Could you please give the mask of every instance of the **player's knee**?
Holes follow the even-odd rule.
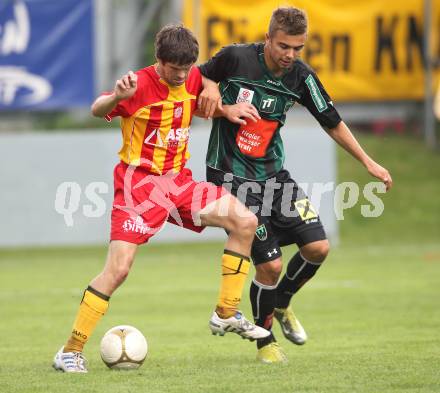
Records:
[[[266,273],[267,277],[271,280],[272,285],[274,285],[277,283],[282,271],[282,264],[281,260],[275,260],[277,261],[273,261],[268,264],[268,268]]]
[[[330,245],[328,241],[329,240],[323,240],[319,246],[318,249],[318,256],[323,260],[328,256],[330,249]]]
[[[130,269],[128,266],[124,265],[125,266],[118,266],[113,272],[113,276],[115,284],[119,285],[118,286],[124,282],[127,277],[129,273]]]
[[[320,262],[320,263],[324,261],[328,255],[330,250],[330,245],[327,239],[311,243],[305,246],[301,250],[302,255],[308,260],[315,262]]]
[[[237,215],[233,218],[232,227],[232,231],[234,231],[242,237],[253,238],[256,228],[258,224],[258,220],[256,216],[249,211],[245,216],[241,217]]]
[[[256,229],[258,225],[258,219],[253,213],[249,213],[249,215],[245,220],[246,231],[250,233],[253,237],[254,236]]]
[[[116,257],[111,270],[111,275],[114,287],[117,287],[123,283],[127,277],[129,273],[133,260],[133,256],[129,255],[120,254],[116,256]]]
[[[281,274],[282,270],[282,262],[280,258],[276,260],[256,265],[256,280],[262,284],[267,285],[276,285]]]

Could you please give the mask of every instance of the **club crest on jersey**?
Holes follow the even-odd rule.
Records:
[[[295,103],[294,101],[288,101],[285,105],[283,113],[286,114],[289,110]]]
[[[243,88],[240,88],[236,102],[237,103],[245,102],[251,104],[254,95],[254,91],[252,90],[247,89]]]
[[[174,109],[174,116],[175,118],[179,118],[181,117],[183,112],[183,108],[180,106],[179,106]]]
[[[267,233],[266,229],[265,224],[261,224],[263,225],[259,225],[256,229],[256,233],[255,231],[257,238],[261,241],[265,241],[267,238]]]

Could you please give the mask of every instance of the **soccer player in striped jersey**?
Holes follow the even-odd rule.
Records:
[[[134,261],[136,251],[139,245],[147,242],[168,221],[200,233],[207,226],[222,227],[229,233],[222,259],[222,276],[218,301],[209,323],[212,333],[223,335],[227,332],[234,332],[247,339],[253,340],[269,336],[270,332],[248,321],[238,309],[243,288],[250,264],[250,250],[257,222],[257,218],[233,196],[220,186],[216,186],[211,183],[194,181],[190,170],[184,167],[189,155],[187,151],[191,120],[197,108],[197,100],[204,83],[199,69],[193,66],[198,56],[198,42],[190,31],[179,25],[167,25],[157,34],[155,44],[157,63],[133,73],[129,72],[116,82],[113,92],[106,93],[97,98],[92,107],[93,115],[111,120],[115,117],[121,117],[122,146],[119,152],[120,161],[114,169],[114,200],[111,218],[111,232],[108,256],[102,272],[92,280],[85,291],[69,338],[55,356],[53,365],[55,369],[66,372],[88,372],[82,350],[100,319],[106,313],[110,297],[126,278]],[[219,98],[214,96],[208,106],[214,109]]]
[[[384,182],[387,189],[392,186],[391,174],[367,155],[341,119],[330,98],[317,76],[310,67],[298,58],[307,39],[307,20],[304,11],[291,7],[281,7],[273,12],[266,38],[264,43],[230,45],[223,48],[211,59],[200,67],[202,74],[213,81],[219,82],[223,101],[223,111],[218,112],[212,127],[207,156],[207,180],[219,185],[232,177],[232,194],[239,195],[241,191],[244,204],[258,209],[257,215],[259,220],[251,253],[257,271],[250,289],[250,296],[256,324],[270,330],[274,316],[280,322],[284,336],[293,343],[300,345],[306,342],[308,336],[289,306],[292,296],[314,276],[324,261],[329,250],[329,243],[319,217],[304,192],[291,177],[288,171],[283,167],[285,154],[280,130],[286,119],[286,112],[297,102],[306,107],[309,111],[334,140],[365,166],[370,174]],[[272,334],[257,341],[257,359],[266,363],[286,362],[286,356]],[[278,283],[282,269],[281,246],[295,244],[300,248],[289,261],[286,272]],[[288,216],[282,213],[286,211],[296,213]],[[266,193],[274,198],[265,198]],[[317,160],[320,152],[315,152]]]

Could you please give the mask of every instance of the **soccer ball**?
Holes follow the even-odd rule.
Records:
[[[131,326],[125,325],[121,325],[112,328],[106,332],[101,341],[100,348],[101,357],[104,363],[111,369],[136,369],[140,367],[145,360],[148,350],[148,345],[146,340],[142,333],[137,329]]]

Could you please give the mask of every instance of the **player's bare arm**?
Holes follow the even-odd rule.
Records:
[[[196,114],[201,117],[208,118],[208,119],[212,118],[217,108],[222,108],[222,103],[221,96],[218,85],[213,81],[209,79],[202,76],[202,83],[203,89],[198,98],[198,110]]]
[[[119,102],[125,99],[132,97],[135,93],[137,89],[137,75],[131,71],[129,72],[116,81],[114,89],[112,94],[108,95],[102,95],[96,99],[91,108],[92,114],[97,117],[104,117],[114,109]]]
[[[326,130],[329,135],[343,148],[364,165],[370,174],[382,181],[385,184],[387,192],[392,186],[392,178],[388,170],[377,163],[370,157],[366,153],[351,132],[347,125],[341,120],[336,127]]]

